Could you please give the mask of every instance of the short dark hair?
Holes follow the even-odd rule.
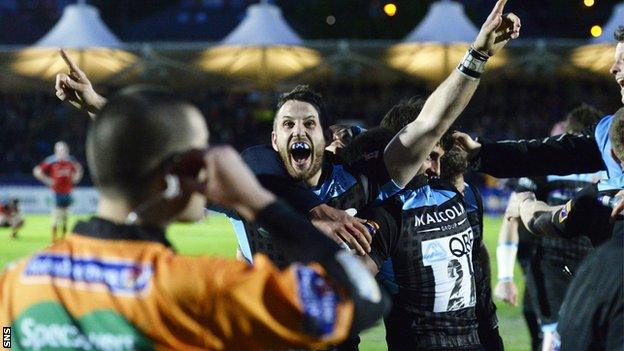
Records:
[[[317,111],[322,129],[326,126],[328,121],[325,104],[321,94],[315,91],[308,85],[297,85],[294,89],[281,95],[278,101],[274,118],[274,129],[275,127],[277,112],[288,101],[295,100],[305,102],[311,104]]]
[[[159,88],[146,86],[133,86],[124,89],[110,98],[89,128],[86,145],[87,159],[91,176],[95,184],[104,195],[125,200],[131,205],[137,205],[149,192],[149,187],[154,176],[167,158],[177,152],[188,151],[189,136],[193,135],[193,129],[185,109],[191,105],[165,90]]]
[[[624,42],[624,26],[618,26],[615,31],[614,33],[614,37],[616,41],[620,42]]]
[[[624,162],[624,108],[620,108],[613,117],[609,131],[609,138],[611,142],[613,152],[620,161],[620,162]]]
[[[426,98],[420,97],[411,97],[411,98],[402,100],[390,109],[383,118],[379,125],[390,130],[396,134],[404,127],[416,119],[420,113],[426,101]]]
[[[584,103],[570,111],[566,117],[565,123],[565,127],[566,133],[580,133],[589,128],[599,120],[604,114],[593,106]]]
[[[457,176],[462,175],[467,171],[468,167],[468,163],[467,156],[466,152],[462,150],[459,146],[455,145],[450,149],[445,151],[440,160],[440,171],[442,179],[451,180],[455,179]]]
[[[375,127],[355,137],[342,151],[341,157],[347,164],[351,164],[363,158],[365,155],[375,151],[384,150],[385,146],[390,142],[395,134],[387,128],[381,127]]]

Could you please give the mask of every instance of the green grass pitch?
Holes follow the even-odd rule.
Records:
[[[221,216],[211,216],[203,222],[195,224],[184,225],[178,224],[172,225],[168,231],[168,236],[180,253],[190,255],[198,255],[202,254],[234,257],[236,244],[236,240],[228,220]],[[28,215],[26,219],[26,223],[17,240],[10,238],[8,229],[0,229],[0,267],[11,261],[29,254],[48,245],[50,241],[50,216],[38,215]],[[515,351],[530,350],[528,333],[521,315],[521,308],[507,305],[497,301],[499,322],[502,336],[505,342],[506,350]],[[496,277],[496,268],[495,251],[498,231],[501,221],[500,217],[486,217],[485,224],[485,240],[490,253],[492,262],[493,276]],[[362,335],[361,351],[385,350],[384,330],[381,323],[376,327],[371,329]],[[524,283],[517,265],[515,276],[520,291],[524,290]],[[77,220],[73,217],[72,223]]]

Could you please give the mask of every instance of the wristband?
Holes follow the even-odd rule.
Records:
[[[457,68],[460,72],[472,79],[479,79],[485,68],[485,64],[490,57],[478,51],[471,47],[466,53],[463,58],[460,62]]]
[[[514,243],[502,243],[497,246],[496,255],[497,253],[498,273],[498,281],[509,281],[513,280],[514,272],[514,268],[518,245]]]

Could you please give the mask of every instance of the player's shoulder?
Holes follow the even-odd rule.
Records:
[[[58,158],[54,155],[51,155],[47,157],[42,161],[42,164],[52,164],[58,162]]]
[[[613,120],[614,115],[608,115],[606,116],[605,116],[595,125],[594,130],[594,134],[599,143],[608,139],[609,130],[612,122]]]

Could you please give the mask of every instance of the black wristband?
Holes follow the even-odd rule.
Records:
[[[489,58],[488,56],[476,50],[471,47],[460,62],[457,68],[459,71],[471,78],[475,79],[479,79],[485,67],[485,64]]]

